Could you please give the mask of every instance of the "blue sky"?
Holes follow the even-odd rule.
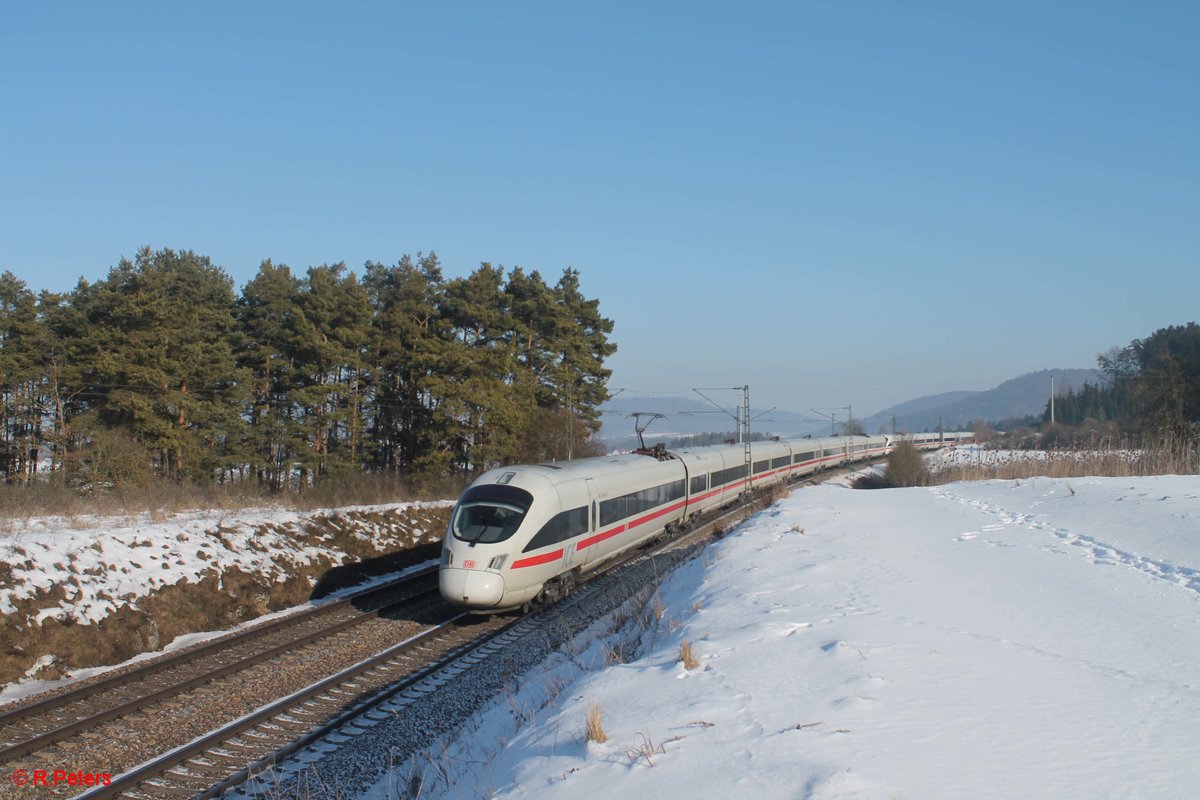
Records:
[[[0,36],[0,264],[36,289],[68,290],[82,277],[95,281],[141,245],[196,250],[222,266],[241,288],[267,257],[298,270],[339,260],[358,270],[368,258],[393,264],[402,254],[436,250],[449,275],[467,274],[482,261],[539,270],[552,281],[568,266],[581,270],[583,288],[615,322],[612,388],[634,393],[750,384],[754,405],[798,410],[854,404],[857,415],[934,391],[986,388],[1032,369],[1093,366],[1096,352],[1198,317],[1200,302],[1200,7],[1193,3],[638,3],[439,3],[184,3],[113,3],[9,4]]]

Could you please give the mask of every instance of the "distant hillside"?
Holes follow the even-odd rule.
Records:
[[[1098,383],[1103,380],[1100,372],[1088,369],[1053,369],[1031,373],[1006,381],[988,391],[954,391],[919,397],[894,406],[860,421],[868,434],[890,431],[894,413],[898,431],[937,430],[940,419],[944,429],[963,429],[974,420],[996,421],[1042,414],[1050,392],[1050,378],[1054,376],[1056,392],[1064,392],[1069,387],[1078,390],[1085,382]],[[727,414],[698,398],[694,400],[679,396],[641,397],[621,395],[603,405],[601,437],[610,449],[626,449],[636,446],[634,420],[628,417],[635,412],[660,413],[666,418],[649,422],[645,436],[647,443],[712,432],[735,432],[737,424],[732,416],[737,399],[730,399]],[[805,414],[779,410],[764,413],[753,409],[756,416],[751,425],[754,432],[796,437],[811,433],[829,434],[829,423]]]
[[[920,398],[898,405],[863,420],[866,431],[873,433],[881,429],[891,430],[891,416],[895,414],[897,429],[909,431],[935,430],[940,422],[945,429],[962,428],[975,420],[995,421],[1042,414],[1050,394],[1051,377],[1054,378],[1055,391],[1061,393],[1068,388],[1077,389],[1087,382],[1100,383],[1103,377],[1098,371],[1087,369],[1052,369],[1026,374],[1004,382],[990,390],[975,392],[952,392]]]
[[[925,396],[904,402],[890,408],[881,414],[896,414],[898,418],[921,414],[930,410],[944,407],[980,394],[981,392],[964,390],[947,392]],[[890,425],[890,415],[888,421]]]

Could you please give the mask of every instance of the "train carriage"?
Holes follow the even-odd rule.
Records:
[[[678,460],[661,461],[636,454],[600,459],[585,459],[566,463],[502,467],[485,472],[465,492],[453,512],[443,550],[440,587],[445,599],[474,608],[499,610],[515,608],[535,598],[549,582],[556,593],[565,593],[581,569],[599,562],[644,539],[647,530],[659,530],[682,516],[685,502],[685,470]]]
[[[500,467],[484,473],[466,490],[453,511],[444,544],[440,574],[440,591],[448,601],[477,611],[498,612],[566,595],[583,572],[698,515],[729,504],[746,492],[795,479],[828,467],[885,455],[896,441],[892,436],[853,436],[751,443],[749,450],[741,444],[701,447],[671,452],[660,446],[634,454],[585,459],[562,463]],[[911,438],[918,447],[929,448],[971,439],[970,435],[919,434]]]

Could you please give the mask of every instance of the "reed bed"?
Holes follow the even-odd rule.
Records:
[[[1151,439],[1136,440],[1131,437],[1099,437],[1070,445],[1038,450],[1010,450],[981,447],[964,447],[938,454],[930,463],[930,483],[939,484],[962,480],[1017,479],[1036,477],[1069,478],[1090,476],[1121,477],[1200,474],[1200,443],[1167,435]]]

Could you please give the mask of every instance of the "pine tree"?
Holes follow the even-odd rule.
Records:
[[[160,473],[177,481],[186,477],[207,482],[226,466],[230,443],[238,438],[237,378],[232,350],[234,329],[232,283],[224,272],[193,252],[141,249],[133,262],[123,259],[104,280],[92,286],[81,284],[71,299],[82,318],[77,352],[83,363],[81,391],[89,405],[90,425],[120,429],[146,450]]]
[[[599,430],[600,405],[608,399],[607,383],[612,371],[603,366],[605,360],[616,351],[616,345],[607,339],[613,328],[613,322],[600,314],[598,300],[584,298],[580,290],[579,271],[567,268],[554,290],[568,323],[561,338],[554,344],[559,357],[562,385],[559,398],[560,404],[565,403],[571,419],[578,419],[584,430],[584,436],[589,436]]]
[[[347,272],[344,263],[309,268],[300,297],[300,315],[297,320],[302,345],[297,364],[303,373],[303,386],[292,394],[304,408],[303,427],[309,452],[301,459],[315,478],[344,472],[357,466],[362,440],[362,381],[365,364],[365,349],[369,336],[370,306],[367,295],[353,273]]]
[[[1148,422],[1157,427],[1171,430],[1186,437],[1195,437],[1200,429],[1200,325],[1190,322],[1185,325],[1168,327],[1156,331],[1145,339],[1131,344],[1139,365],[1139,392],[1147,406]]]
[[[406,471],[433,451],[432,422],[433,395],[431,381],[449,345],[446,326],[440,316],[444,282],[436,254],[417,254],[417,264],[406,254],[393,268],[368,261],[363,282],[372,306],[371,340],[369,345],[373,393],[370,412],[371,463],[378,469]]]
[[[0,472],[7,483],[26,483],[32,480],[37,471],[44,441],[43,429],[48,403],[45,355],[49,345],[49,331],[41,316],[38,300],[25,284],[8,271],[0,275]]]
[[[262,262],[258,273],[243,289],[237,303],[236,315],[241,334],[239,338],[238,362],[250,377],[250,402],[246,443],[241,451],[259,483],[275,491],[285,488],[289,481],[293,462],[304,447],[304,438],[298,421],[299,408],[292,394],[302,386],[302,374],[297,368],[297,359],[302,351],[300,314],[301,281],[294,276],[286,265],[274,265],[269,259]]]
[[[503,270],[484,262],[471,276],[450,281],[445,291],[441,315],[455,335],[444,353],[446,364],[430,381],[438,402],[432,417],[442,441],[431,455],[438,468],[459,471],[477,470],[512,461],[520,449],[522,439],[528,429],[533,400],[530,382],[517,379],[516,345],[512,338],[513,323],[503,292]]]

